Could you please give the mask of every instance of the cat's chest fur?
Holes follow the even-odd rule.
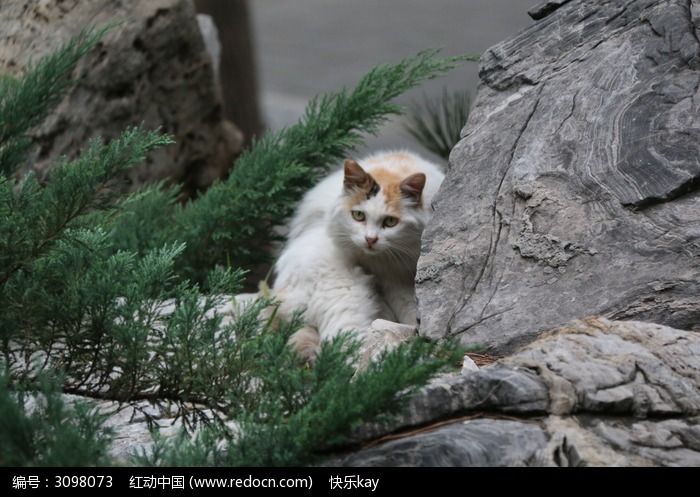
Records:
[[[322,339],[331,337],[344,330],[354,330],[362,333],[374,319],[381,318],[416,325],[414,282],[422,232],[430,217],[430,203],[444,177],[439,167],[409,152],[384,152],[366,158],[358,162],[346,160],[344,169],[330,174],[304,197],[291,222],[289,239],[276,264],[276,278],[273,289],[281,301],[280,312],[290,314],[296,310],[303,310],[308,329],[317,331]]]

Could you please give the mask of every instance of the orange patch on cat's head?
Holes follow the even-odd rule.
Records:
[[[398,215],[401,210],[401,204],[402,196],[400,188],[400,185],[403,178],[396,172],[381,168],[377,168],[371,172],[372,176],[380,186],[380,190],[384,195],[385,200],[389,212],[394,215]]]
[[[390,209],[396,211],[396,213],[400,212],[402,202],[408,199],[413,202],[416,207],[422,205],[422,191],[425,184],[426,176],[422,173],[417,173],[406,176],[395,171],[379,168],[372,171],[371,175],[375,178],[385,196],[386,202]]]
[[[401,213],[402,202],[408,199],[413,202],[415,206],[420,206],[422,202],[422,192],[426,178],[423,173],[409,174],[407,170],[404,175],[399,171],[395,171],[383,168],[377,168],[368,173],[355,161],[348,159],[345,163],[344,186],[347,194],[346,205],[350,208],[370,198],[380,192],[383,193],[388,210],[395,216]]]

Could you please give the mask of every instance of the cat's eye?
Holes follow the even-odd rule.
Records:
[[[392,216],[388,216],[384,218],[383,223],[383,227],[388,228],[394,227],[398,224],[399,220],[398,218]]]
[[[351,212],[352,216],[355,221],[361,222],[365,221],[365,216],[364,212],[356,210],[352,210]]]

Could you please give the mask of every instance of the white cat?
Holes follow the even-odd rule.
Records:
[[[292,219],[288,241],[275,266],[276,276],[273,293],[281,302],[278,312],[283,316],[289,316],[296,310],[303,310],[305,326],[293,335],[289,342],[302,356],[312,361],[318,351],[320,340],[326,340],[345,330],[366,331],[374,320],[380,318],[416,326],[416,313],[414,283],[421,235],[431,213],[430,203],[444,177],[439,167],[410,152],[385,152],[372,155],[359,162],[345,160],[344,169],[332,173],[306,194]]]

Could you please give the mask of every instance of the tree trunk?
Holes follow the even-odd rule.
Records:
[[[245,145],[249,144],[253,137],[260,134],[263,128],[258,103],[258,93],[256,71],[253,53],[252,31],[247,0],[194,0],[198,12],[211,15],[217,28],[222,49],[220,65],[220,80],[224,105],[224,115],[244,132]]]

